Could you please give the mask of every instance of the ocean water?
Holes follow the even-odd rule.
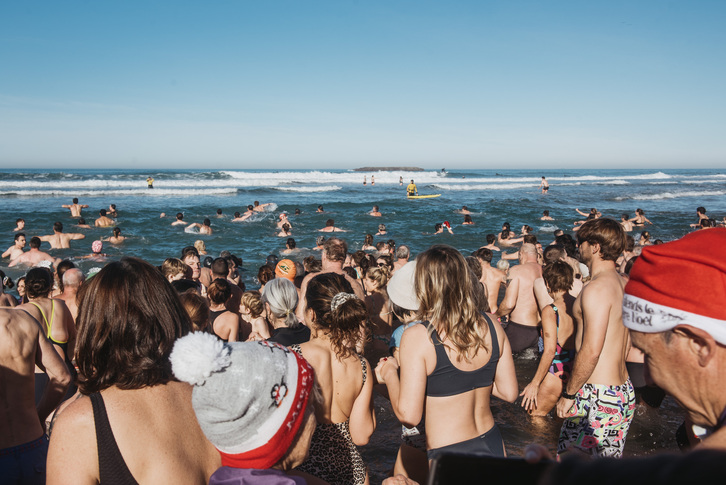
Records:
[[[86,239],[72,242],[72,250],[49,250],[45,242],[42,248],[57,257],[74,259],[90,253],[93,240],[111,236],[111,229],[74,229],[76,222],[61,205],[70,204],[73,197],[90,206],[83,215],[91,226],[100,209],[116,203],[119,213],[117,223],[128,240],[118,247],[105,243],[104,250],[112,259],[132,254],[159,265],[166,257],[178,256],[183,247],[203,238],[211,256],[227,249],[244,260],[242,276],[248,288],[257,288],[256,272],[267,256],[284,249],[286,238],[276,237],[276,215],[287,210],[293,225],[292,234],[301,250],[292,257],[300,261],[308,254],[327,219],[332,218],[353,251],[360,248],[367,233],[375,234],[379,223],[386,224],[389,234],[384,237],[409,246],[414,255],[436,243],[447,243],[467,254],[484,244],[486,234],[499,232],[505,220],[517,229],[528,223],[543,245],[552,241],[554,229],[571,230],[573,221],[583,219],[574,211],[594,208],[617,220],[622,212],[634,216],[635,208],[642,208],[654,225],[646,227],[654,239],[673,240],[689,232],[698,206],[705,206],[712,218],[721,219],[726,215],[726,170],[501,170],[397,171],[359,172],[348,170],[186,170],[169,171],[109,170],[6,170],[0,173],[0,240],[3,250],[12,244],[16,217],[25,218],[27,236],[51,234],[54,221],[63,222],[66,232],[84,232]],[[669,398],[658,411],[640,409],[626,447],[626,454],[645,454],[676,447],[673,434],[683,415]],[[531,419],[515,404],[494,402],[493,407],[510,454],[517,455],[528,442],[537,441],[553,448],[560,422],[551,418]],[[392,466],[398,442],[397,424],[385,400],[376,399],[380,427],[363,453],[371,466],[372,483],[378,483]],[[209,236],[185,233],[183,228],[169,226],[177,212],[183,212],[185,221],[198,222],[209,216],[214,233]],[[274,209],[241,223],[230,222],[233,213],[256,201],[273,204]],[[534,373],[536,360],[518,359],[517,366],[522,388]],[[407,201],[404,188],[413,177],[421,194],[442,194],[437,198]],[[450,221],[454,234],[433,235],[435,222]],[[463,216],[455,212],[465,204],[472,213],[475,225],[462,226]],[[7,268],[7,259],[0,266],[13,280],[24,273],[20,268]],[[538,187],[543,174],[551,184],[549,194],[542,195]],[[384,217],[375,218],[368,215],[373,205],[378,205]],[[85,271],[99,263],[75,260]],[[548,210],[555,221],[539,221],[543,210]],[[154,190],[147,189],[145,180],[150,175],[155,178]],[[315,213],[317,205],[324,205],[325,213]],[[221,208],[225,217],[214,218],[217,209]],[[375,176],[375,187],[370,184],[371,174]]]

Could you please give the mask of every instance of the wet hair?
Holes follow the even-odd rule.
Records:
[[[73,198],[72,200],[73,204],[77,204],[79,199],[77,198]]]
[[[419,313],[423,319],[429,320],[432,324],[429,330],[429,334],[435,330],[445,335],[452,348],[466,360],[473,358],[480,348],[486,348],[486,336],[488,332],[488,326],[479,312],[481,292],[476,291],[474,284],[476,281],[463,256],[455,248],[445,245],[435,245],[418,255],[415,276],[415,290],[420,304]]]
[[[529,233],[533,231],[533,229],[532,227],[528,225],[524,225],[522,229],[528,233]]]
[[[261,293],[256,290],[250,290],[252,291],[247,291],[242,294],[240,303],[246,307],[251,311],[251,315],[254,319],[258,317],[264,312],[264,306],[261,300]],[[265,284],[265,289],[267,286]]]
[[[512,230],[509,222],[504,222],[502,225],[502,229]]]
[[[277,319],[284,319],[285,325],[290,328],[296,327],[300,325],[295,314],[295,310],[299,299],[297,290],[294,284],[289,280],[285,278],[276,278],[265,285],[262,293],[261,304],[267,303],[273,316]]]
[[[472,253],[472,255],[481,260],[487,263],[491,263],[493,257],[493,253],[490,249],[482,247]]]
[[[9,289],[13,288],[15,285],[13,281],[10,277],[5,275],[5,274],[1,269],[0,272],[0,284],[2,285],[2,289],[8,288]]]
[[[527,234],[523,236],[523,242],[536,245],[538,243],[536,235],[531,234]]]
[[[543,252],[543,259],[545,265],[551,264],[555,262],[560,261],[566,256],[566,252],[563,246],[557,244],[546,246]]]
[[[710,219],[703,218],[705,219],[701,219],[699,223],[701,228],[708,228],[712,227],[712,223]]]
[[[295,249],[296,247],[296,242],[294,238],[288,238],[286,242],[286,246],[290,249]]]
[[[317,208],[318,210],[323,211],[323,207],[322,205],[318,205]]]
[[[443,227],[442,223],[436,223],[434,227],[435,232],[437,232],[443,228]]]
[[[215,277],[224,278],[226,279],[229,272],[229,266],[228,261],[224,258],[219,257],[213,260],[210,268],[212,273]]]
[[[295,215],[300,215],[301,213],[300,209],[298,208],[296,208],[294,212]]]
[[[224,278],[217,278],[211,283],[207,289],[207,294],[210,301],[215,304],[225,304],[232,294],[230,283]]]
[[[369,246],[371,246],[373,243],[373,235],[371,234],[366,234],[364,241],[364,245]]]
[[[624,249],[626,242],[625,233],[621,225],[612,219],[606,218],[601,218],[594,220],[585,222],[580,228],[577,233],[577,238],[580,245],[584,242],[599,244],[600,248],[600,254],[602,259],[608,261],[616,261]]]
[[[16,241],[21,237],[26,237],[26,234],[22,232],[18,232],[14,237],[14,241]]]
[[[574,279],[574,271],[570,265],[563,261],[556,261],[543,267],[543,278],[549,289],[552,293],[569,291],[572,286]]]
[[[36,267],[28,271],[25,282],[26,288],[26,296],[30,299],[42,297],[47,297],[51,291],[53,286],[53,277],[52,273],[48,268],[42,267]]]
[[[178,212],[176,215],[177,220],[183,220],[184,215],[182,214],[184,213]]]
[[[101,209],[99,212],[100,216],[104,217],[105,215],[106,217],[107,213],[106,209]]]
[[[379,224],[378,227],[379,232],[384,232],[386,231],[386,227],[385,224]]]
[[[474,274],[477,280],[480,280],[482,276],[482,268],[481,264],[478,259],[474,256],[466,256],[465,260],[469,268]]]
[[[16,225],[21,222],[25,222],[26,221],[22,218],[17,218],[16,221]]]
[[[311,255],[304,258],[303,262],[303,266],[306,273],[316,273],[322,271],[322,265],[320,260],[315,258],[315,257]]]
[[[638,208],[637,210],[636,208],[636,213],[639,215],[644,215],[644,211],[642,209]]]
[[[120,228],[116,227],[115,227],[112,232],[113,232],[114,236],[118,237],[119,236],[121,232]]]
[[[366,307],[363,301],[354,296],[353,290],[349,282],[341,275],[334,273],[324,273],[314,277],[309,281],[306,292],[306,305],[315,315],[314,322],[329,338],[334,352],[339,359],[352,355],[356,352],[356,345],[360,338],[362,325],[367,320],[368,314]],[[338,304],[335,309],[331,309],[331,304],[334,298],[341,293],[352,295],[344,301]]]
[[[326,227],[330,227],[334,226],[334,219],[328,219],[326,222]]]
[[[262,265],[258,271],[257,278],[261,286],[265,285],[270,281],[274,279],[275,277],[274,269],[267,265]]]
[[[203,221],[203,225],[206,226],[210,226],[211,222],[210,219],[206,218]]]
[[[464,222],[473,222],[471,216],[469,214],[465,214],[467,215],[464,215]]]
[[[385,287],[390,279],[391,273],[389,267],[385,266],[382,267],[374,266],[369,268],[366,272],[366,277],[372,280],[376,283],[377,287],[381,289]]]
[[[504,240],[509,238],[511,233],[510,229],[503,229],[501,232],[501,239]]]
[[[217,216],[218,215],[222,215],[223,213],[222,209],[220,208],[219,207],[216,211]]]
[[[621,215],[621,219],[624,221],[629,219],[629,215],[625,213],[624,213],[622,214]]]
[[[249,210],[253,210],[254,208],[254,206],[252,205],[247,205],[247,209]]]
[[[634,251],[633,250],[635,246],[635,242],[634,238],[630,235],[626,234],[626,238],[624,250],[625,251],[629,252]]]
[[[706,214],[706,208],[702,206],[699,206],[696,210],[697,212],[702,214]]]
[[[374,204],[373,208],[376,212],[377,211],[379,210],[379,206],[375,205]]]
[[[206,245],[204,241],[200,239],[201,240],[196,240],[194,243],[194,247],[197,249],[198,253],[198,254],[202,251],[206,251]]]
[[[653,245],[657,245],[665,243],[660,239],[656,239],[655,241],[654,239]]]
[[[386,265],[386,266],[390,271],[393,267],[393,260],[391,256],[389,255],[379,255],[376,259],[376,265],[378,264],[378,260],[383,260],[383,261]]]
[[[289,231],[291,227],[288,223],[284,223],[282,226],[283,231],[288,232],[290,232]]]
[[[39,249],[41,245],[41,241],[39,237],[35,236],[30,239],[29,244],[30,248],[37,249]]]
[[[343,240],[339,238],[335,237],[330,237],[324,242],[323,249],[328,260],[334,262],[344,262],[345,260],[348,248],[347,243]]]
[[[182,249],[180,258],[182,261],[188,257],[193,256],[199,258],[199,253],[197,249],[193,246],[188,246]]]
[[[80,225],[84,225],[86,224],[86,220],[83,218],[79,218],[78,220],[78,224]]]
[[[647,241],[649,241],[651,237],[650,233],[647,231],[642,231],[641,233],[641,237]]]
[[[395,254],[397,259],[402,259],[407,260],[410,256],[410,251],[409,247],[405,245],[401,245],[401,246],[397,248]]]
[[[544,216],[549,216],[550,213],[549,210],[544,210],[543,213]]]
[[[241,217],[241,213],[237,211],[235,212],[234,213],[234,217],[237,218]]]
[[[66,259],[57,264],[56,271],[59,289],[62,293],[64,289],[63,278],[64,273],[69,269],[77,267],[72,261]]]
[[[78,299],[76,361],[79,369],[78,384],[82,393],[86,395],[103,390],[114,385],[123,390],[136,389],[167,383],[173,379],[169,357],[175,341],[189,332],[192,326],[188,316],[173,288],[153,266],[137,258],[125,257],[119,261],[110,263],[80,288]]]
[[[492,234],[487,234],[486,237],[487,244],[491,244],[495,243],[496,239],[496,235]]]
[[[204,298],[193,291],[187,291],[179,295],[182,306],[189,316],[194,331],[204,331],[210,324],[210,313],[209,306],[205,298]]]
[[[53,230],[57,232],[62,232],[63,230],[63,224],[60,222],[55,222],[53,225]]]

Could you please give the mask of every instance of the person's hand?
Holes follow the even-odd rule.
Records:
[[[538,444],[530,444],[526,446],[524,456],[525,461],[530,464],[535,464],[545,460],[554,460],[549,450],[545,446]]]
[[[380,359],[375,369],[376,378],[379,383],[385,384],[384,375],[392,369],[397,372],[399,367],[397,360],[393,357],[385,357]]]
[[[519,396],[523,397],[521,405],[526,411],[530,412],[534,411],[537,407],[537,397],[539,389],[539,385],[535,384],[534,382],[530,382],[525,388]]]
[[[415,481],[410,479],[401,474],[385,479],[382,483],[382,485],[420,485]]]
[[[568,399],[561,397],[558,402],[556,407],[557,411],[557,416],[560,418],[566,418],[573,415],[574,400]]]

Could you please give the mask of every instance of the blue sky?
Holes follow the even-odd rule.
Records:
[[[413,165],[429,168],[514,168],[722,167],[726,166],[726,4],[722,1],[470,1],[357,1],[307,2],[299,1],[2,2],[0,9],[0,168],[148,167],[159,168],[351,168],[364,165]]]

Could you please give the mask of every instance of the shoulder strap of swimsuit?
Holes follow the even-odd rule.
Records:
[[[51,329],[45,314],[41,306],[35,302],[31,302],[28,303],[30,303],[37,307],[40,312],[42,316],[44,321],[47,334],[46,336],[50,339],[51,333]]]
[[[94,393],[90,395],[93,411],[96,434],[99,471],[99,482],[105,484],[137,484],[137,483],[127,466],[119,450],[111,428],[109,423],[104,401],[100,393]]]
[[[492,346],[492,350],[491,355],[489,361],[492,362],[498,360],[500,356],[500,351],[497,333],[493,323],[490,317],[484,313],[482,313],[488,324],[488,326],[491,336]]]
[[[557,306],[553,303],[549,305],[555,313],[556,317],[556,321],[557,333],[559,329],[559,314]]]

